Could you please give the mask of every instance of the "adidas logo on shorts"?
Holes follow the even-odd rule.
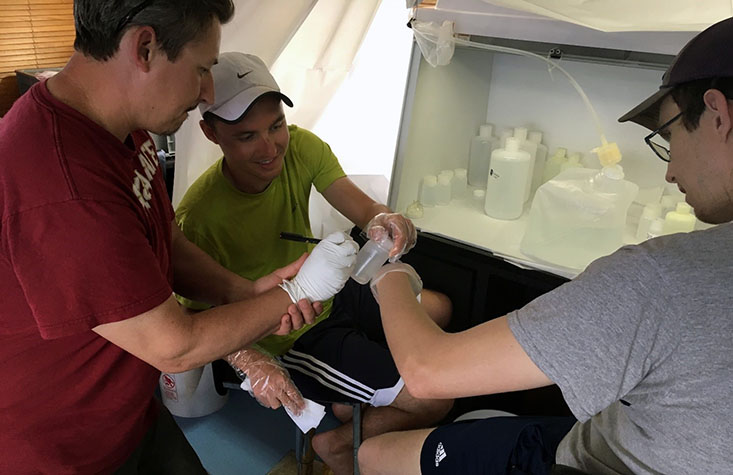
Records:
[[[436,450],[435,461],[435,466],[438,467],[440,462],[444,459],[445,459],[447,455],[443,446],[442,442],[439,442],[439,443]]]

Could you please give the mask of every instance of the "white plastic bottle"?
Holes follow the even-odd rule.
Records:
[[[531,159],[530,153],[520,149],[520,141],[513,136],[506,139],[506,149],[496,149],[492,154],[484,210],[487,215],[495,218],[509,220],[516,219],[522,215],[526,188],[529,184],[528,176],[530,171]]]
[[[560,171],[561,167],[567,160],[567,149],[558,146],[553,155],[548,159],[546,163],[544,172],[543,181],[546,182],[550,180],[556,176]]]
[[[677,203],[681,201],[678,196],[674,195],[663,195],[661,198],[661,206],[662,208],[661,213],[662,217],[665,217],[667,213],[676,209]]]
[[[570,168],[584,168],[581,162],[581,153],[573,153],[568,157],[567,161],[560,166],[560,172]]]
[[[368,283],[389,257],[389,253],[394,244],[389,238],[385,238],[379,241],[370,240],[359,250],[351,277],[357,282],[363,285]]]
[[[451,175],[445,174],[440,174],[437,179],[436,196],[436,204],[442,206],[450,204],[452,187],[451,183],[452,175],[451,171]]]
[[[685,202],[680,202],[676,204],[676,209],[667,213],[664,219],[664,233],[669,234],[681,232],[690,232],[694,230],[696,222],[696,218],[692,213],[692,209],[690,205]]]
[[[506,147],[506,140],[508,137],[512,137],[514,134],[514,130],[515,129],[511,128],[510,129],[506,129],[501,132],[499,142],[496,148],[500,148],[505,149]]]
[[[519,139],[519,147],[530,154],[530,163],[528,173],[526,178],[527,182],[525,189],[524,201],[526,202],[529,200],[536,157],[537,151],[537,144],[528,140],[528,132],[527,128],[521,127],[514,128],[514,138]]]
[[[660,217],[653,220],[650,226],[649,230],[647,234],[647,239],[651,239],[659,236],[664,235],[664,219]]]
[[[484,210],[486,194],[486,191],[482,189],[475,189],[472,193],[472,202],[474,209],[480,210],[483,214]]]
[[[490,156],[497,143],[497,138],[492,136],[493,128],[492,124],[485,124],[480,126],[479,135],[472,138],[470,145],[470,152],[467,176],[468,184],[479,187],[484,188],[486,185],[489,167]]]
[[[530,141],[536,144],[536,152],[530,194],[534,192],[543,182],[543,178],[548,154],[548,147],[541,143],[543,135],[541,131],[530,131],[528,137]]]
[[[437,203],[437,177],[434,175],[427,175],[423,178],[420,193],[420,201],[424,207],[434,207]]]
[[[451,198],[454,200],[461,200],[465,199],[467,188],[467,169],[463,168],[457,168],[453,170],[454,174],[451,183]]]
[[[636,234],[636,238],[641,241],[647,239],[652,222],[656,219],[661,217],[661,210],[662,208],[660,203],[651,203],[646,205],[645,205],[640,216]]]

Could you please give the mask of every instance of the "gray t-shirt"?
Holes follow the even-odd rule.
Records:
[[[594,474],[617,473],[733,473],[733,224],[725,224],[705,231],[665,236],[634,246],[628,246],[591,264],[581,275],[508,316],[511,330],[531,359],[561,390],[572,412],[579,420],[557,449],[557,461]]]

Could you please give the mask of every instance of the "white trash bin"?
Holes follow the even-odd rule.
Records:
[[[228,393],[223,396],[217,393],[214,383],[212,366],[210,363],[204,366],[180,373],[162,373],[159,380],[161,396],[163,403],[173,415],[183,417],[201,417],[212,413],[222,408],[228,399]]]

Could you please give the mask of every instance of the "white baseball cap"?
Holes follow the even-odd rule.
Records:
[[[254,55],[237,52],[220,53],[217,64],[212,67],[211,72],[214,80],[215,96],[214,104],[200,103],[199,108],[202,115],[208,111],[226,121],[237,121],[244,114],[254,101],[265,93],[274,92],[278,94],[284,103],[292,108],[293,102],[281,92],[278,85],[265,64],[260,58]]]

